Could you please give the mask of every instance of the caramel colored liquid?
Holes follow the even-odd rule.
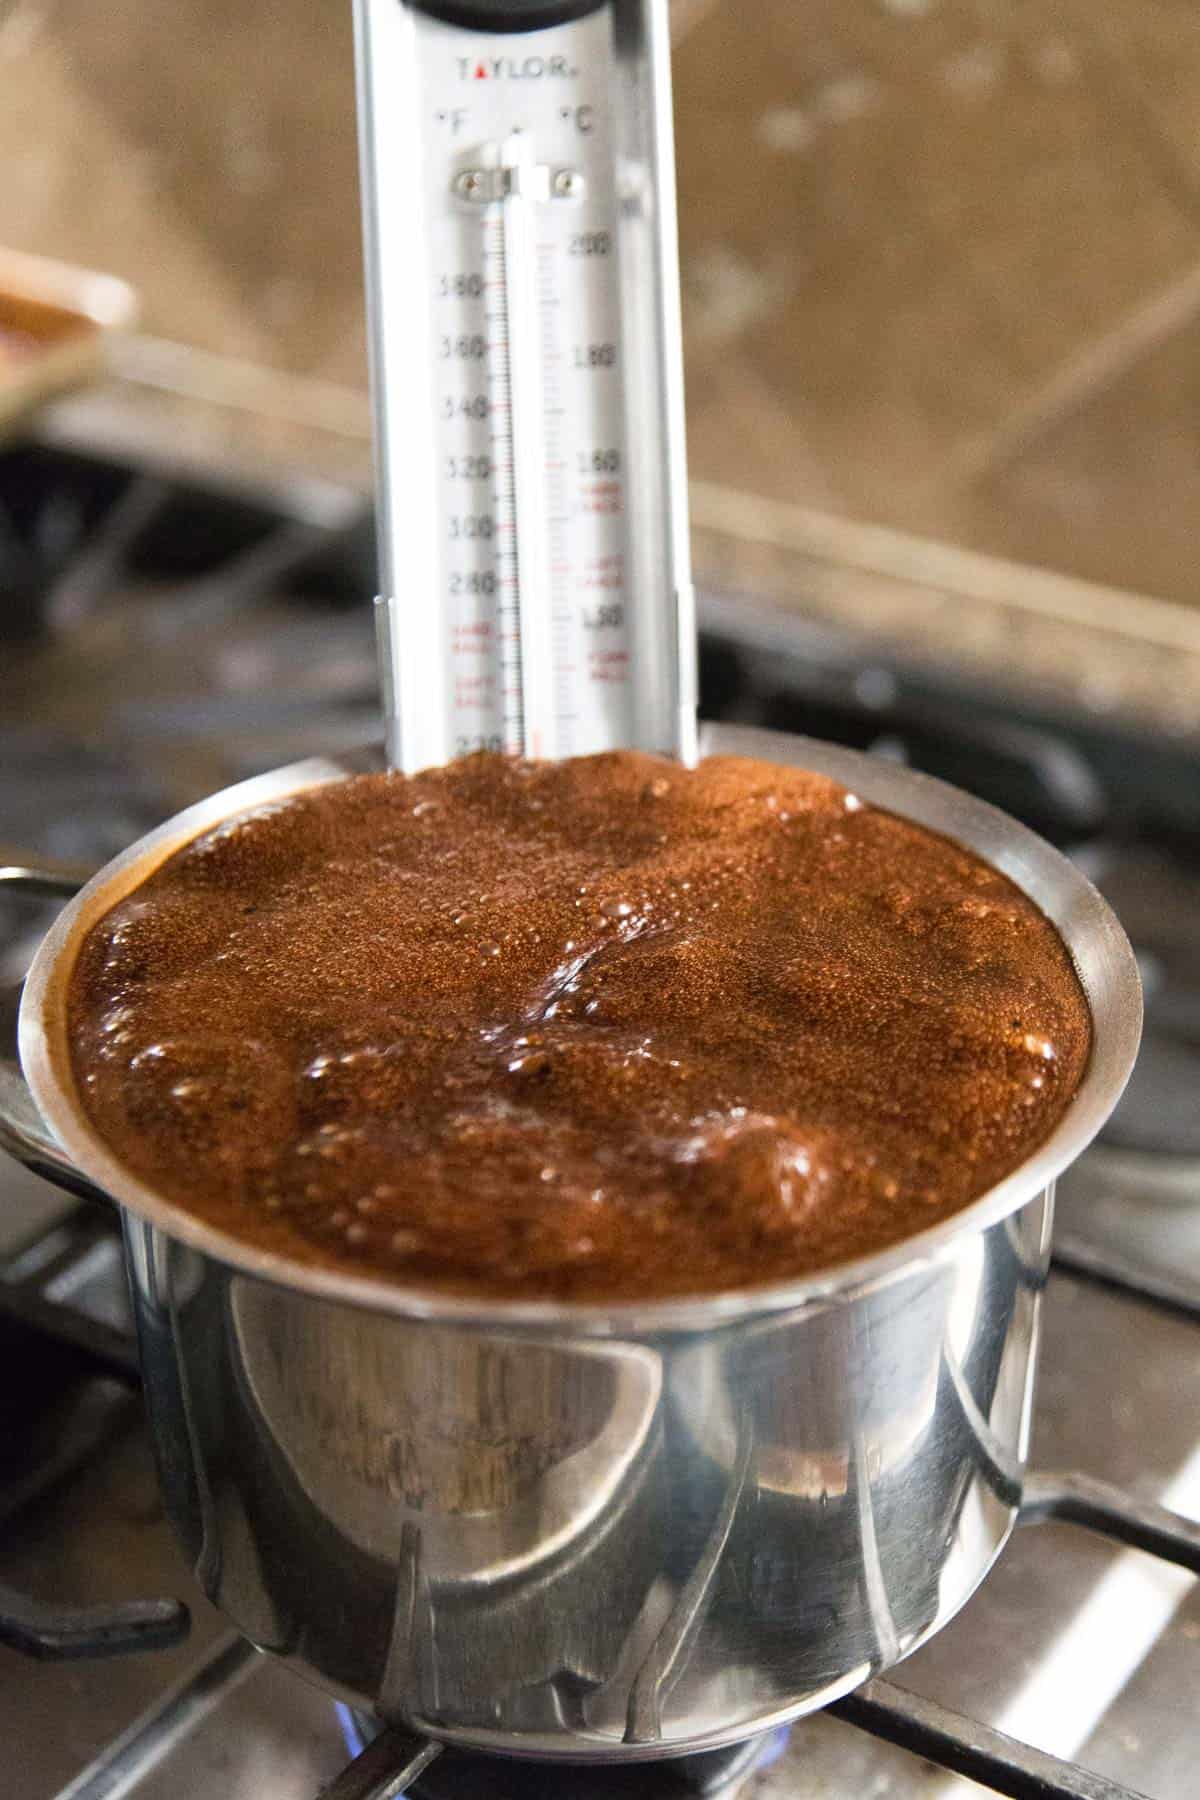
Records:
[[[91,930],[72,980],[70,1018],[75,1073],[89,1118],[125,1164],[181,1206],[235,1235],[300,1259],[476,1295],[586,1299],[676,1296],[782,1280],[879,1249],[946,1217],[1013,1169],[1049,1134],[1077,1088],[1091,1045],[1088,1005],[1057,931],[1014,885],[961,846],[864,803],[824,777],[762,763],[717,757],[694,771],[629,751],[546,766],[481,755],[423,775],[357,777],[231,822],[189,844]]]

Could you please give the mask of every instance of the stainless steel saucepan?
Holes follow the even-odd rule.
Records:
[[[1094,1049],[1080,1091],[1050,1138],[1015,1172],[956,1216],[883,1253],[798,1282],[659,1304],[579,1305],[469,1301],[300,1265],[226,1237],[176,1207],[125,1168],[89,1126],[70,1077],[66,1031],[67,982],[88,928],[184,843],[233,814],[344,776],[345,767],[310,761],[244,783],[189,809],[109,864],[70,902],[40,948],[19,1020],[22,1063],[49,1141],[10,1084],[2,1106],[28,1157],[68,1185],[94,1187],[123,1208],[147,1402],[168,1510],[204,1590],[246,1636],[330,1691],[430,1737],[520,1755],[609,1760],[673,1755],[721,1745],[826,1704],[910,1652],[954,1615],[986,1573],[1015,1523],[1027,1457],[1040,1294],[1047,1266],[1054,1179],[1090,1142],[1118,1099],[1138,1048],[1141,1004],[1133,953],[1107,905],[1068,861],[1026,829],[978,800],[900,767],[821,743],[763,732],[717,730],[705,747],[809,767],[972,848],[1013,879],[1052,919],[1069,947],[1094,1013]]]

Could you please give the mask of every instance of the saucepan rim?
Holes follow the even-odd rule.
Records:
[[[80,947],[91,926],[181,846],[233,816],[370,767],[382,767],[381,757],[302,760],[222,790],[175,815],[109,862],[62,911],[39,948],[25,985],[19,1020],[20,1059],[38,1107],[57,1140],[79,1169],[110,1197],[173,1239],[246,1274],[287,1289],[400,1317],[560,1334],[615,1335],[694,1332],[768,1314],[850,1300],[946,1257],[964,1236],[990,1227],[1050,1185],[1091,1141],[1120,1097],[1137,1055],[1142,1013],[1140,980],[1129,940],[1105,900],[1065,856],[1008,815],[955,787],[893,763],[822,741],[760,729],[716,726],[704,731],[703,753],[749,755],[825,773],[868,801],[937,830],[979,853],[1018,884],[1057,926],[1075,962],[1093,1017],[1093,1052],[1077,1094],[1049,1138],[1018,1168],[959,1212],[884,1250],[799,1278],[703,1295],[628,1302],[478,1299],[310,1265],[255,1247],[192,1216],[124,1166],[90,1125],[79,1101],[67,1051],[66,991]]]

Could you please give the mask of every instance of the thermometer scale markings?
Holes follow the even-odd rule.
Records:
[[[624,443],[611,150],[592,113],[525,89],[514,102],[496,89],[475,90],[456,130],[461,146],[441,175],[444,263],[478,269],[489,410],[485,425],[470,416],[447,418],[447,432],[486,435],[494,528],[489,538],[449,546],[479,571],[453,588],[451,605],[474,609],[474,625],[452,633],[458,670],[475,669],[454,683],[452,740],[460,750],[495,741],[508,752],[559,757],[628,741],[631,712],[623,587],[625,519],[622,503],[597,499],[594,448]],[[441,278],[435,285],[435,330],[469,332],[470,284]],[[454,506],[453,481],[446,477],[446,506]]]
[[[558,755],[572,754],[575,722],[570,609],[571,599],[567,501],[563,479],[566,465],[562,441],[561,369],[562,353],[559,343],[553,241],[538,244],[538,274],[545,398],[544,450],[549,568],[549,583]]]
[[[501,144],[484,144],[478,167],[460,171],[452,183],[456,197],[483,209],[485,288],[501,293],[501,303],[487,306],[492,461],[504,474],[496,492],[496,559],[504,748],[542,759],[568,753],[574,714],[571,634],[569,512],[561,474],[566,464],[561,437],[566,408],[562,402],[554,263],[558,245],[537,238],[536,208],[551,197],[578,198],[585,185],[576,170],[552,170],[535,160],[531,138],[517,131]],[[504,648],[515,641],[516,659]]]
[[[520,668],[520,728],[523,753],[538,759],[558,754],[552,696],[553,656],[547,557],[544,426],[543,373],[537,328],[538,314],[534,213],[539,200],[549,199],[550,171],[536,162],[529,137],[516,132],[501,146],[500,215],[504,253],[503,274],[507,315],[507,353],[514,520],[517,545],[516,588]]]
[[[520,582],[517,542],[516,468],[512,429],[512,371],[510,350],[507,265],[508,249],[501,219],[490,214],[483,219],[485,272],[494,268],[497,277],[485,285],[500,290],[500,304],[486,308],[485,318],[488,329],[489,384],[494,390],[489,414],[492,458],[498,481],[493,494],[498,542],[494,551],[497,597],[497,647],[504,751],[513,755],[523,750],[524,737],[522,716]]]

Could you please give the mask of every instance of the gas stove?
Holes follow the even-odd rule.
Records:
[[[1103,1140],[1064,1180],[1047,1308],[1035,1464],[1049,1471],[1031,1487],[1029,1522],[964,1613],[895,1673],[784,1734],[686,1763],[579,1771],[448,1754],[405,1777],[413,1800],[746,1794],[765,1800],[1000,1793],[1179,1799],[1194,1794],[1200,1654],[1200,1531],[1176,1530],[1154,1503],[1200,1518],[1200,927],[1200,746],[1053,709],[1011,681],[983,685],[735,595],[701,594],[701,710],[710,718],[803,731],[902,759],[979,792],[1056,841],[1111,898],[1137,948],[1147,995],[1147,1041],[1134,1079]],[[175,471],[30,442],[0,457],[0,845],[97,864],[191,798],[303,753],[353,750],[377,738],[370,520],[360,496],[317,483],[233,490]],[[310,1800],[326,1782],[336,1800],[393,1795],[404,1748],[232,1638],[189,1580],[162,1518],[139,1411],[138,1378],[114,1220],[0,1163],[0,1336],[13,1371],[0,1406],[0,1587],[38,1596],[43,1611],[21,1620],[13,1595],[0,1592],[8,1639],[52,1627],[76,1654],[113,1646],[77,1608],[146,1601],[122,1626],[156,1649],[92,1662],[35,1661],[0,1647],[0,1729],[26,1799]],[[11,1052],[12,994],[51,909],[0,897],[0,1059]],[[161,1598],[180,1595],[192,1616],[183,1642],[180,1612]]]

